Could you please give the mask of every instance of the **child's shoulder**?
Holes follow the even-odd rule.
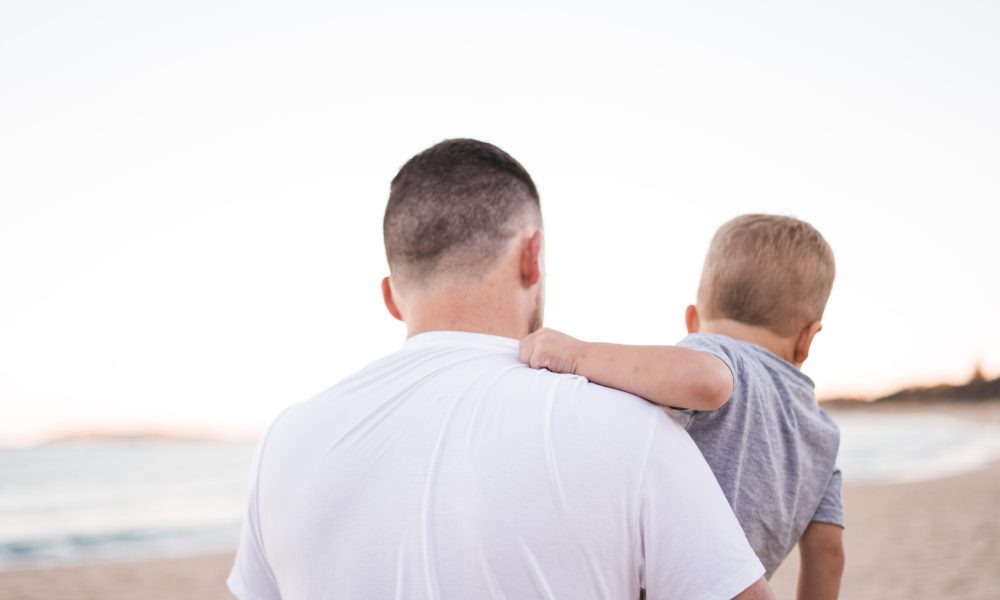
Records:
[[[795,388],[799,394],[814,395],[815,383],[796,366],[764,347],[751,342],[721,334],[711,333],[692,333],[677,344],[683,347],[712,353],[727,362],[738,379],[741,371],[760,371],[761,375],[765,370],[771,380],[780,380]]]
[[[721,334],[709,333],[693,333],[680,340],[678,346],[710,353],[720,357],[736,374],[736,368],[741,367],[743,362],[752,355],[752,345],[747,342]]]
[[[786,363],[791,367],[796,370],[794,366],[762,346],[748,341],[723,334],[698,332],[690,334],[681,340],[678,345],[684,347],[712,352],[723,352],[730,355],[745,357],[763,361],[773,360]]]
[[[728,348],[737,348],[748,343],[723,334],[699,332],[689,334],[679,342],[679,345],[697,348],[701,347]]]
[[[804,435],[815,436],[834,442],[840,438],[836,423],[817,405],[814,382],[797,367],[763,347],[750,342],[719,334],[697,333],[690,335],[680,342],[682,346],[711,353],[722,359],[730,368],[734,377],[734,389],[732,397],[723,410],[717,411],[710,420],[718,425],[727,420],[744,424],[753,423],[761,427],[774,427],[770,422],[783,420],[793,414],[802,427]]]

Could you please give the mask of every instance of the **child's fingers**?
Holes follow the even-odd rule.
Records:
[[[543,328],[525,337],[520,344],[520,359],[532,368],[541,369],[548,369],[554,372],[566,372],[562,365],[564,361],[560,360],[558,343],[560,334]]]
[[[526,344],[522,347],[526,350],[523,354],[523,361],[533,368],[539,368],[539,345],[537,342],[537,336],[534,336],[531,340],[525,339]]]
[[[536,346],[537,337],[540,331],[533,332],[521,340],[519,348],[519,354],[521,361],[530,365],[531,365],[530,360]]]
[[[548,347],[543,344],[536,344],[531,357],[531,367],[541,369],[547,369],[553,372],[560,372],[558,355],[553,353],[551,347]]]
[[[548,368],[549,364],[549,357],[543,350],[539,344],[535,343],[532,346],[528,360],[526,362],[533,368],[539,369],[544,368]]]
[[[533,355],[538,352],[541,338],[549,335],[549,330],[545,328],[541,328],[530,334],[521,340],[520,347],[520,357],[523,362],[531,364],[530,360]]]

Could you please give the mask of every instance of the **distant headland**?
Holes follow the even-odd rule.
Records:
[[[47,439],[44,443],[49,444],[81,443],[94,442],[148,442],[155,441],[188,442],[209,442],[218,440],[209,436],[201,436],[149,431],[133,431],[129,432],[102,432],[70,433]]]
[[[942,385],[906,388],[882,397],[872,399],[850,398],[836,398],[821,401],[825,408],[855,408],[875,404],[883,405],[892,404],[917,404],[946,402],[951,403],[983,403],[1000,401],[1000,377],[993,379],[986,379],[981,369],[977,367],[971,379],[966,383],[958,385]]]
[[[46,439],[41,445],[117,442],[127,443],[170,442],[204,443],[238,441],[245,441],[242,436],[226,436],[200,432],[164,430],[160,429],[125,429],[123,430],[97,430],[91,431],[69,432]]]

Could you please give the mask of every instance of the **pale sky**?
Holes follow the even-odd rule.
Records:
[[[697,3],[539,4],[535,2],[469,3],[248,3],[4,2],[0,14],[0,443],[20,443],[69,429],[159,427],[254,433],[290,403],[305,399],[401,344],[406,330],[384,312],[378,287],[386,269],[380,227],[390,179],[411,155],[447,137],[473,137],[498,144],[525,164],[540,189],[547,229],[547,324],[588,340],[670,344],[683,337],[683,307],[693,301],[702,259],[717,226],[747,211],[792,214],[811,222],[831,241],[839,273],[821,334],[805,367],[822,396],[880,394],[902,385],[965,380],[978,360],[990,375],[1000,374],[1000,281],[996,271],[1000,209],[1000,9],[984,2]]]

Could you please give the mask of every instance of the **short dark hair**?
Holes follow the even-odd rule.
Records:
[[[410,281],[424,281],[443,272],[466,276],[479,276],[500,256],[526,216],[540,223],[540,208],[538,192],[528,172],[510,155],[492,144],[470,139],[451,139],[439,143],[410,158],[392,181],[383,223],[385,247],[390,268],[394,276]]]

